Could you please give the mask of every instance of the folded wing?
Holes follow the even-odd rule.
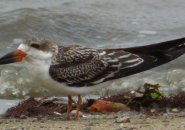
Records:
[[[71,86],[84,86],[84,85],[88,86],[100,83],[112,78],[116,78],[116,75],[119,74],[120,70],[131,68],[135,67],[143,62],[143,59],[141,58],[137,55],[127,52],[120,50],[116,50],[96,49],[80,47],[79,46],[77,47],[73,47],[69,49],[63,53],[59,53],[59,55],[57,55],[55,59],[57,59],[50,68],[50,74],[53,79],[59,82],[64,82]],[[59,50],[63,50],[65,49],[61,49]]]
[[[95,49],[78,46],[65,47],[61,46],[59,49],[59,53],[55,57],[53,63],[50,68],[49,73],[53,79],[59,82],[64,82],[71,86],[81,87],[82,86],[89,86],[101,83],[108,80],[115,79],[130,75],[144,71],[163,64],[168,62],[178,57],[183,54],[184,54],[185,50],[185,38],[179,39],[145,46],[129,48],[111,49]]]

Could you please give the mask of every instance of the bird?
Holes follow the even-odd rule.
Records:
[[[166,41],[148,45],[125,48],[95,48],[87,47],[80,45],[67,45],[59,44],[54,41],[44,38],[37,37],[33,37],[25,40],[20,44],[16,50],[5,55],[0,58],[0,65],[8,64],[16,62],[27,62],[30,69],[29,69],[38,79],[43,80],[47,84],[53,86],[49,89],[52,91],[55,91],[62,95],[68,96],[67,110],[66,115],[66,119],[70,121],[70,113],[72,105],[72,96],[78,96],[77,106],[75,116],[76,121],[79,117],[80,107],[82,103],[81,95],[87,94],[93,91],[98,91],[98,87],[101,83],[124,77],[138,73],[161,65],[173,60],[185,53],[185,38],[181,38],[173,40]]]

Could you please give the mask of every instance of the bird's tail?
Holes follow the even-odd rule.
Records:
[[[118,51],[124,51],[132,53],[137,55],[144,60],[143,61],[141,64],[140,64],[136,66],[121,70],[117,76],[119,77],[126,76],[141,72],[161,65],[173,60],[182,55],[185,53],[185,38],[180,38],[182,39],[179,39],[163,42],[155,44],[143,46],[127,48],[125,48],[115,49]]]

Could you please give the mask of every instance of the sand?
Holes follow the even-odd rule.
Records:
[[[85,117],[81,117],[79,120],[75,121],[76,120],[66,121],[67,120],[56,118],[58,119],[40,118],[36,118],[16,119],[0,119],[0,130],[136,130],[184,130],[185,128],[185,112],[163,114],[162,116],[149,117],[145,115],[137,113],[132,112],[130,113],[126,113],[126,115],[123,111],[122,113],[118,112],[118,113],[105,114],[97,115],[89,115]],[[118,118],[123,118],[126,117],[130,119],[127,121],[123,121],[119,123],[115,123]]]

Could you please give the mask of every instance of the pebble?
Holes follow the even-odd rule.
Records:
[[[121,128],[125,127],[124,126],[124,124],[122,123],[118,126]]]
[[[43,120],[40,120],[40,123],[45,123],[47,121]]]
[[[151,109],[150,111],[151,113],[155,113],[156,111],[156,109]]]
[[[40,126],[40,128],[44,128],[44,126]]]
[[[27,116],[25,115],[20,115],[20,119],[27,119]]]
[[[76,111],[77,110],[72,110],[70,114],[73,116],[75,115]],[[79,117],[82,117],[83,115],[83,114],[80,110],[79,112]]]
[[[170,112],[174,113],[178,113],[179,111],[179,109],[177,108],[172,108]]]
[[[31,122],[37,122],[38,120],[38,118],[33,118],[32,117]]]
[[[114,121],[117,123],[129,123],[130,121],[130,117],[126,117],[128,116],[124,117],[119,117]]]

